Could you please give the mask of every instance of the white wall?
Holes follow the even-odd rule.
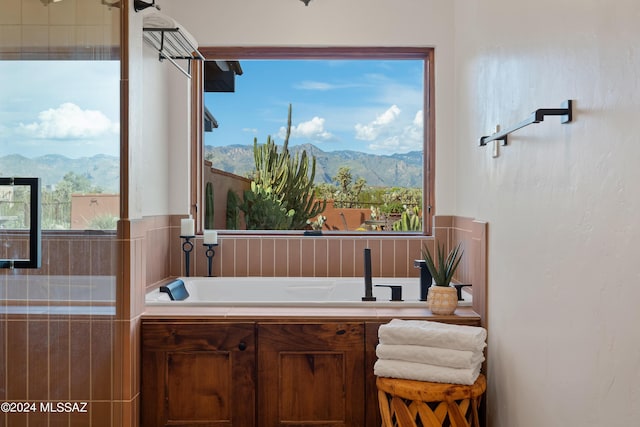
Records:
[[[640,26],[640,3],[634,0],[611,2],[592,0],[543,0],[535,2],[504,0],[456,1],[456,162],[456,214],[485,219],[489,224],[489,413],[492,426],[637,426],[640,415],[640,311],[637,307],[640,297],[639,241],[640,179]],[[477,148],[478,137],[491,133],[496,123],[507,128],[528,116],[535,108],[558,107],[566,98],[575,100],[574,123],[564,125],[552,117],[514,133],[498,158],[492,160],[489,148]]]
[[[187,213],[189,204],[188,197],[190,121],[190,83],[187,77],[178,70],[167,60],[160,61],[157,52],[142,41],[142,17],[145,12],[133,13],[132,1],[129,25],[130,72],[129,91],[129,169],[130,175],[129,218],[139,218],[146,216]],[[186,67],[186,61],[179,61],[181,65]]]
[[[436,205],[437,213],[450,213],[453,209],[453,192],[454,172],[448,165],[453,164],[453,125],[452,121],[453,101],[453,6],[449,0],[312,0],[306,8],[300,0],[244,0],[222,1],[200,0],[162,0],[161,4],[163,13],[169,14],[187,29],[198,41],[201,46],[425,46],[436,47],[436,102],[437,156]],[[178,193],[172,193],[172,209],[174,209]],[[177,177],[173,182],[178,182],[183,178]]]

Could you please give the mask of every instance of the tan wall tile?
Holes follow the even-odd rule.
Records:
[[[300,243],[301,253],[301,257],[300,261],[301,267],[301,275],[305,277],[311,277],[315,275],[315,245],[313,239],[303,239]]]
[[[400,264],[400,258],[396,259],[395,254],[395,240],[387,239],[381,241],[380,248],[380,277],[391,277],[395,276],[395,269],[396,263]]]
[[[70,242],[69,269],[69,274],[74,275],[87,275],[91,274],[90,249],[92,243],[88,240],[74,240]]]
[[[239,277],[245,277],[249,275],[249,268],[248,264],[249,250],[248,240],[244,238],[235,240],[235,261],[236,265],[235,270],[235,275]]]
[[[289,266],[288,277],[300,277],[302,274],[302,254],[301,243],[300,239],[287,238],[288,246],[288,260]]]
[[[71,248],[70,241],[68,240],[63,240],[53,239],[49,241],[48,246],[49,271],[51,275],[69,275],[70,273]],[[80,254],[74,253],[74,257]]]
[[[233,276],[236,274],[235,270],[236,259],[235,254],[236,248],[235,250],[236,243],[235,239],[220,239],[220,245],[216,250],[216,257],[219,258],[221,264],[220,273],[221,276]]]
[[[92,401],[90,404],[89,412],[74,419],[74,425],[77,421],[77,426],[89,426],[87,425],[96,426],[119,426],[120,424],[116,422],[113,417],[113,410],[115,402],[98,402]]]
[[[70,360],[69,364],[74,369],[70,379],[70,399],[75,400],[89,400],[91,395],[91,360],[87,357],[87,353],[90,348],[91,336],[91,328],[89,320],[72,320],[70,335]]]
[[[49,416],[49,426],[69,426],[71,418],[71,413],[67,412],[59,412],[57,413],[52,413],[48,414]],[[30,418],[30,424],[32,421]]]
[[[287,276],[288,271],[289,255],[287,240],[288,239],[283,238],[275,239],[274,244],[274,251],[275,257],[274,264],[274,276],[279,277],[283,276]]]
[[[36,426],[47,426],[49,422],[49,414],[46,412],[35,411],[37,412],[31,412],[27,414],[28,422],[29,422],[29,426],[35,425]]]
[[[338,277],[342,276],[342,264],[343,260],[342,255],[342,244],[340,239],[336,238],[327,240],[327,266],[327,275],[330,277]]]
[[[52,320],[49,324],[49,396],[50,400],[70,400],[70,378],[72,374],[70,370],[70,328],[71,322],[67,319],[61,319],[59,320]]]
[[[275,266],[276,262],[275,247],[275,242],[273,238],[265,238],[260,240],[261,252],[261,275],[267,277],[273,277],[275,274]]]
[[[7,366],[12,368],[7,370],[7,392],[6,396],[7,400],[27,400],[28,376],[27,377],[28,368],[28,321],[9,321],[7,329],[7,342],[11,344],[6,347],[7,354],[6,358],[7,362]]]
[[[91,320],[91,358],[91,400],[109,400],[113,398],[112,385],[113,340],[114,320]]]
[[[394,271],[393,276],[399,277],[414,276],[414,274],[411,274],[413,267],[413,262],[414,258],[409,257],[408,252],[408,243],[406,239],[393,239],[394,249]],[[406,260],[406,262],[402,262],[402,260]]]
[[[342,257],[341,270],[341,274],[335,274],[338,276],[349,277],[353,277],[355,273],[355,241],[349,238],[345,238],[341,240],[341,251]]]
[[[28,424],[28,413],[6,413],[6,426],[15,427],[26,427]]]
[[[48,400],[48,351],[50,347],[49,342],[49,333],[48,329],[49,325],[47,321],[32,321],[28,321],[28,351],[27,355],[28,359],[28,399],[33,400]]]
[[[247,276],[261,276],[262,272],[262,250],[261,246],[260,239],[247,239],[247,247],[248,257],[246,258],[247,266]]]
[[[314,264],[314,277],[327,277],[329,269],[328,268],[328,243],[326,239],[313,239],[314,245],[314,256],[313,260],[309,260]]]

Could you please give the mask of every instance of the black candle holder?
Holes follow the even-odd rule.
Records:
[[[190,240],[196,236],[186,236],[182,235],[179,237],[185,240],[182,244],[182,249],[184,253],[186,276],[186,277],[190,277],[190,254],[194,247],[193,243]]]
[[[205,254],[208,260],[208,277],[212,277],[212,261],[215,254],[214,246],[215,247],[219,245],[217,244],[211,244],[205,243],[202,245],[207,247]]]

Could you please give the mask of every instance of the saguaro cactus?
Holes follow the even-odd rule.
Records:
[[[314,184],[316,164],[315,156],[311,156],[311,166],[306,150],[292,158],[288,148],[291,126],[292,107],[289,105],[286,134],[281,153],[273,139],[269,136],[265,145],[258,145],[257,139],[254,139],[254,157],[256,170],[254,180],[261,188],[270,188],[281,200],[288,210],[294,211],[290,228],[301,229],[307,225],[307,220],[315,217],[324,211],[326,207],[326,200],[318,201],[315,197]]]

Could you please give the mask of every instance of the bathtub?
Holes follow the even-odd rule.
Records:
[[[320,306],[353,307],[371,306],[376,307],[384,306],[425,307],[426,301],[419,301],[420,278],[373,278],[373,294],[377,301],[361,301],[364,294],[364,278],[345,278],[327,277],[321,278],[295,277],[185,277],[178,279],[183,281],[189,295],[184,301],[172,301],[168,294],[157,289],[146,293],[146,305],[155,305],[224,306],[245,306],[316,307]],[[376,287],[376,285],[402,285],[403,302],[391,301],[391,289],[387,287]],[[465,301],[459,301],[459,306],[471,306],[472,296],[463,289],[462,295]]]

